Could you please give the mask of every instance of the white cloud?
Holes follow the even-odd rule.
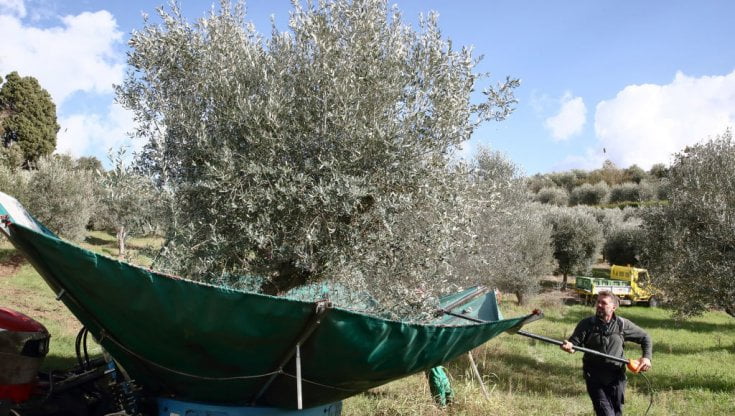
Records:
[[[587,109],[581,97],[573,97],[570,92],[566,92],[560,100],[561,106],[559,112],[554,116],[547,118],[544,123],[544,127],[549,130],[555,141],[564,141],[581,132],[586,120]]]
[[[605,148],[609,159],[613,160],[617,165],[625,167],[636,164],[645,169],[656,163],[670,163],[672,155],[687,146],[724,132],[726,128],[735,124],[735,70],[729,74],[721,76],[690,77],[678,72],[671,83],[666,85],[643,84],[626,86],[613,99],[601,102],[596,106],[595,129],[600,148]]]
[[[128,134],[133,130],[134,124],[132,114],[117,104],[113,104],[105,115],[89,114],[75,114],[59,119],[60,128],[57,138],[56,153],[69,153],[76,157],[88,155],[97,155],[103,159],[109,149],[131,144]]]
[[[57,106],[61,106],[66,99],[76,92],[84,92],[102,94],[112,94],[112,83],[118,83],[122,80],[124,72],[124,57],[120,47],[123,36],[113,16],[108,11],[85,12],[78,15],[61,17],[59,26],[43,28],[28,25],[20,19],[26,12],[21,1],[0,0],[0,76],[16,70],[23,76],[34,76],[52,96]]]
[[[7,15],[14,16],[20,18],[25,17],[27,13],[25,7],[24,0],[0,0],[0,15]]]

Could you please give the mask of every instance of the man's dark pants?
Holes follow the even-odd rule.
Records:
[[[622,406],[624,402],[624,394],[627,381],[623,378],[613,381],[608,384],[602,384],[591,377],[585,377],[587,389],[589,395],[591,399],[597,416],[618,416],[622,415]]]

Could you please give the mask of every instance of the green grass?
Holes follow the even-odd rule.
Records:
[[[162,237],[153,236],[145,237],[131,238],[126,241],[126,260],[134,264],[146,266],[151,264],[152,260],[163,241]],[[114,258],[118,258],[118,249],[116,237],[107,233],[100,231],[92,231],[87,234],[85,239],[79,246]]]
[[[503,334],[472,352],[490,393],[490,399],[485,399],[479,386],[472,375],[466,355],[446,364],[456,395],[455,402],[446,409],[438,409],[431,400],[425,377],[420,373],[345,400],[343,412],[344,416],[403,415],[591,415],[592,411],[581,374],[581,354],[565,354],[556,346],[515,335]],[[667,310],[636,306],[620,308],[619,314],[634,321],[650,333],[654,341],[653,370],[647,373],[655,390],[653,407],[649,415],[735,415],[735,400],[732,395],[735,390],[735,320],[721,312],[713,312],[685,321],[675,321]],[[0,297],[2,305],[21,311],[44,324],[52,334],[51,351],[45,363],[45,368],[67,368],[75,362],[74,340],[80,325],[28,264],[24,263],[0,277]],[[529,324],[525,330],[558,339],[566,338],[579,320],[592,312],[592,308],[579,305],[566,305],[552,292],[531,300],[527,306],[520,307],[511,299],[504,300],[500,306],[507,317],[525,314],[538,307],[544,311],[545,319]],[[630,375],[626,399],[626,414],[643,415],[649,403],[648,387],[641,375]],[[116,258],[117,253],[114,237],[96,232],[90,234],[83,246]],[[139,239],[131,242],[130,249],[136,263],[143,264],[150,261],[152,250],[161,240]],[[12,262],[14,252],[5,240],[0,245],[0,265]],[[633,343],[625,347],[629,357],[638,358],[641,349]],[[543,284],[552,291],[555,284]]]
[[[446,365],[458,397],[457,402],[442,412],[431,403],[424,376],[417,375],[383,386],[372,393],[360,395],[345,401],[345,415],[432,415],[436,414],[467,415],[501,414],[506,415],[593,415],[581,373],[581,354],[566,354],[556,346],[516,335],[503,334],[472,353],[491,393],[490,399],[486,401],[471,374],[468,360],[464,356]],[[654,340],[653,370],[647,373],[655,391],[654,404],[649,415],[718,415],[735,414],[735,401],[732,396],[735,385],[735,320],[722,312],[710,312],[701,317],[682,322],[673,321],[669,310],[637,307],[622,307],[618,314],[632,320],[647,330]],[[525,314],[537,306],[543,309],[546,318],[528,325],[525,330],[559,339],[569,336],[578,321],[592,312],[591,308],[580,305],[567,306],[539,298],[524,308],[509,302],[502,302],[502,308],[506,316]],[[643,415],[649,404],[649,390],[643,376],[629,374],[625,408],[626,414]],[[640,346],[628,343],[625,350],[630,358],[640,357]]]
[[[0,290],[1,306],[8,307],[23,313],[43,324],[51,335],[51,348],[43,364],[43,369],[63,369],[76,364],[75,342],[76,336],[82,326],[57,298],[44,281],[28,263],[19,259],[17,253],[6,239],[2,237],[0,244]],[[130,239],[128,246],[129,261],[141,265],[150,265],[153,251],[161,244],[161,239],[152,237]],[[102,232],[90,232],[81,246],[93,251],[117,258],[117,246],[115,237]],[[89,336],[89,354],[101,354],[101,350]]]

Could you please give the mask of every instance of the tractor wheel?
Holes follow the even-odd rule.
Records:
[[[654,296],[650,298],[649,297],[648,306],[651,308],[655,308],[659,306],[659,301],[657,297]]]

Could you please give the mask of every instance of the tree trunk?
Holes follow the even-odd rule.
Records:
[[[563,280],[560,289],[562,291],[566,291],[567,287],[568,275],[565,271],[563,274]]]
[[[520,305],[525,305],[525,299],[523,293],[519,291],[516,291],[515,293],[517,297],[518,303]]]
[[[118,229],[117,234],[117,240],[119,253],[118,256],[119,258],[124,259],[126,255],[125,244],[126,233],[125,228],[124,226],[120,226]]]
[[[264,294],[273,295],[280,295],[295,287],[301,286],[307,283],[311,275],[309,271],[295,266],[291,261],[282,261],[278,267],[278,273],[270,278],[261,286],[261,290]]]

